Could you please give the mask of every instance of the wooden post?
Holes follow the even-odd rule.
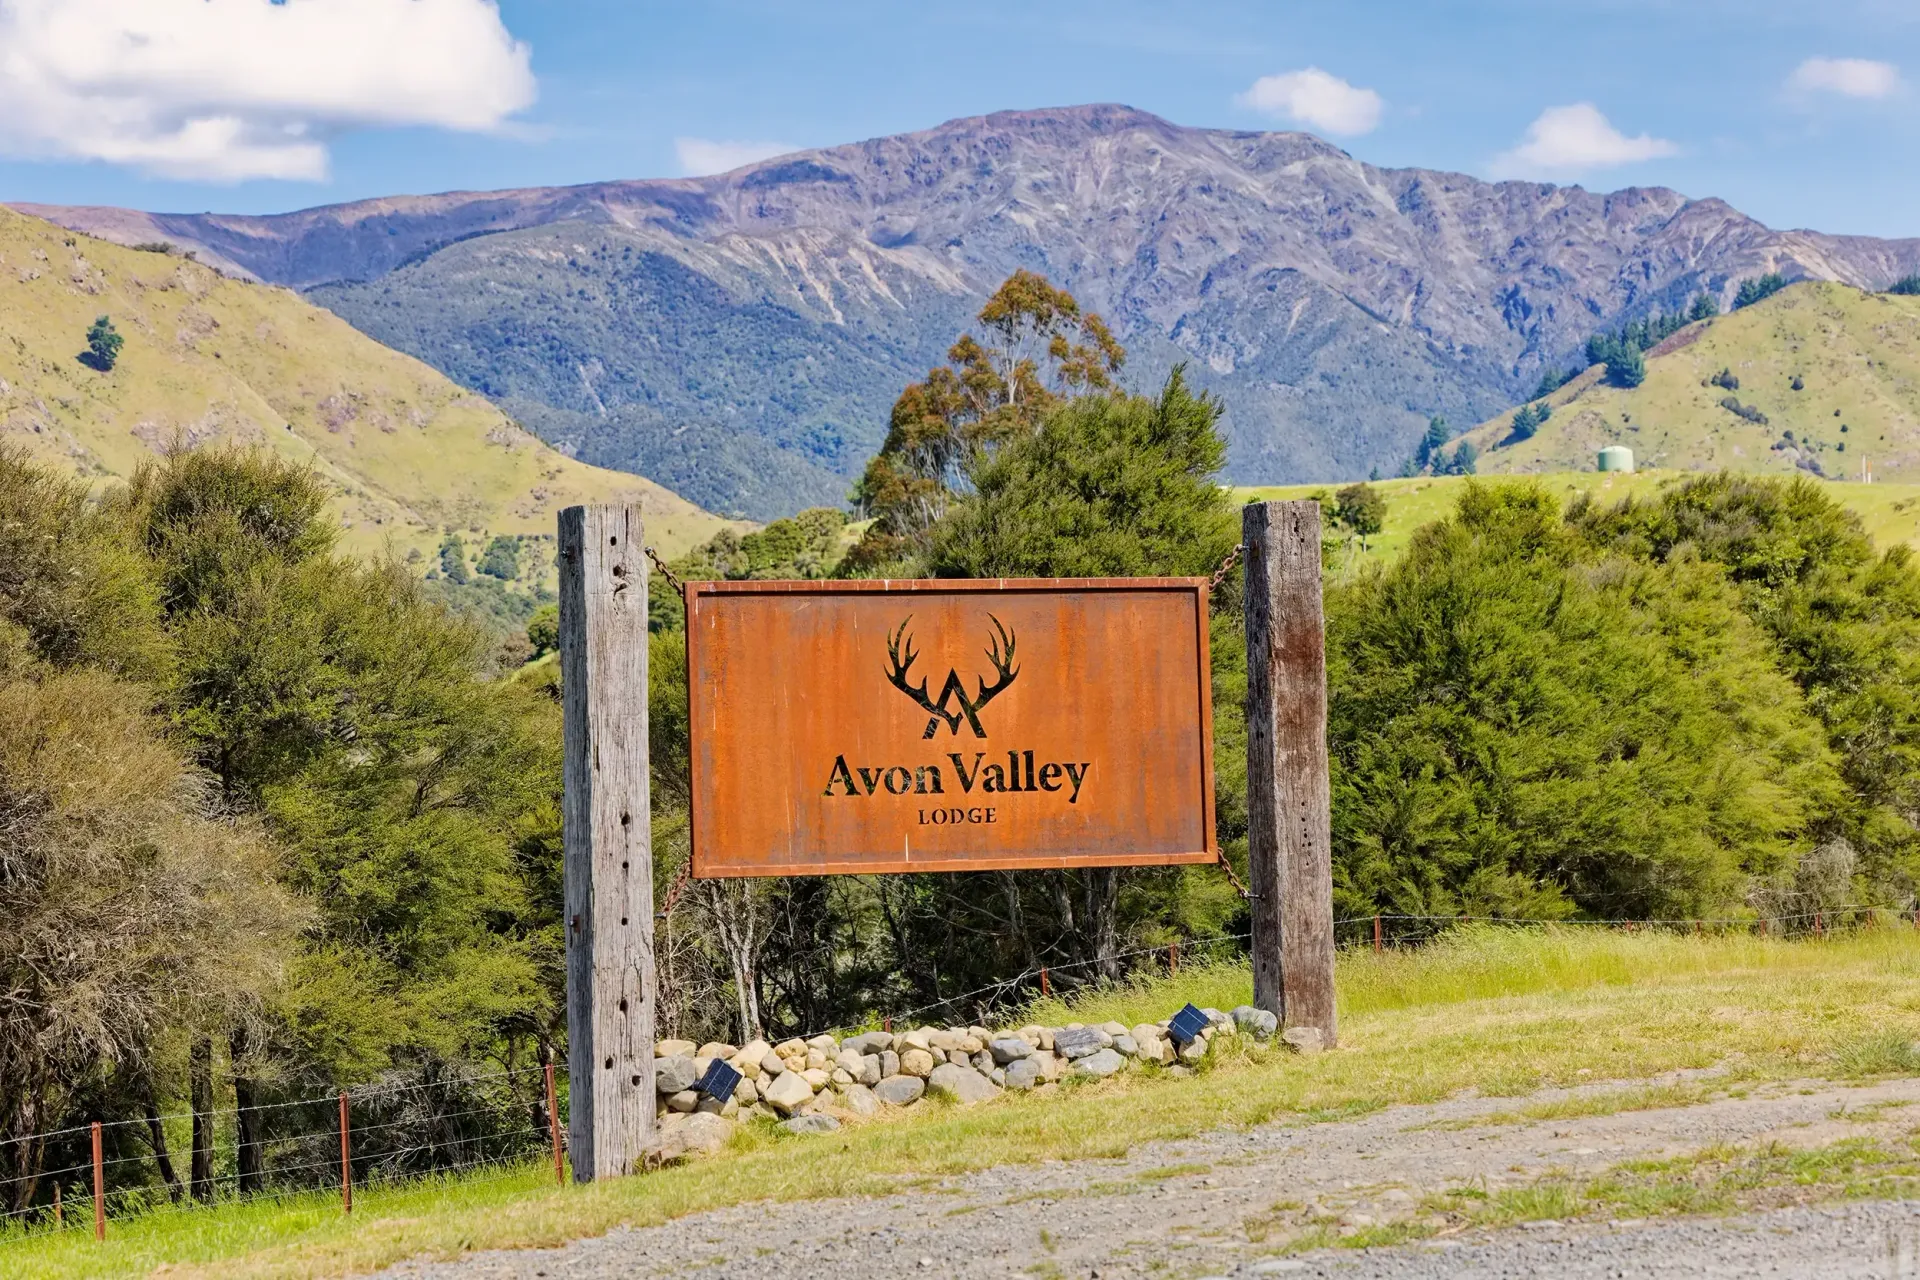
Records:
[[[1377,915],[1373,919],[1373,948],[1377,955],[1383,952],[1382,925],[1381,917]]]
[[[1314,501],[1252,503],[1243,508],[1248,676],[1247,704],[1249,847],[1254,1005],[1278,1015],[1284,1027],[1317,1027],[1327,1048],[1336,1043],[1330,841],[1330,786],[1326,736],[1325,642],[1321,586],[1320,509]]]
[[[350,1215],[352,1210],[352,1184],[350,1154],[350,1118],[348,1093],[342,1089],[338,1097],[340,1135],[341,1189],[343,1213]]]
[[[544,1066],[544,1083],[551,1151],[557,1184],[564,1186],[565,1180],[563,1153],[557,1109],[557,1094],[554,1065],[548,1061]]]
[[[570,1089],[569,1148],[576,1182],[636,1172],[655,1139],[654,1037],[656,996],[649,806],[647,572],[639,507],[570,507],[559,514],[560,638],[564,724],[564,853]]]
[[[102,1134],[102,1124],[96,1121],[91,1124],[91,1142],[95,1231],[96,1240],[104,1241],[106,1232],[104,1201],[104,1184]]]

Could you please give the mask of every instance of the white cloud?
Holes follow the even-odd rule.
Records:
[[[492,130],[535,100],[529,48],[507,32],[494,0],[0,0],[0,150],[19,156],[102,160],[170,178],[231,182],[252,178],[319,180],[327,176],[329,139],[349,129],[387,126],[428,126],[467,131]]]
[[[1846,97],[1865,99],[1883,99],[1893,96],[1902,87],[1899,69],[1889,63],[1864,59],[1812,57],[1801,63],[1787,80],[1789,89],[1804,93],[1831,93]]]
[[[684,176],[704,176],[722,173],[765,159],[799,150],[798,146],[781,142],[716,140],[687,137],[675,138],[675,151]]]
[[[1616,166],[1677,155],[1680,149],[1675,143],[1643,133],[1633,138],[1623,134],[1590,102],[1548,108],[1530,125],[1521,144],[1495,158],[1493,168],[1498,176],[1566,176],[1588,170]]]
[[[1235,99],[1239,105],[1273,116],[1286,118],[1332,134],[1357,135],[1368,133],[1378,126],[1385,104],[1380,95],[1372,89],[1355,87],[1347,81],[1313,66],[1300,70],[1262,77]]]

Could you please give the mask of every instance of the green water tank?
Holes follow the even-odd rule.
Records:
[[[1598,450],[1598,470],[1602,472],[1625,472],[1630,473],[1634,471],[1634,457],[1630,448],[1618,445],[1611,445]]]

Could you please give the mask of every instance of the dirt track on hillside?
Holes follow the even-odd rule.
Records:
[[[1700,1105],[1528,1123],[1472,1123],[1520,1105],[1634,1087],[1614,1083],[1517,1099],[1462,1099],[1319,1124],[1284,1123],[1141,1146],[1124,1160],[1010,1166],[952,1179],[940,1187],[872,1199],[745,1205],[542,1250],[489,1252],[446,1263],[409,1263],[384,1274],[416,1280],[497,1280],[519,1278],[855,1276],[873,1271],[975,1277],[1098,1278],[1288,1275],[1390,1280],[1432,1277],[1687,1277],[1703,1280],[1753,1276],[1920,1277],[1920,1203],[1902,1201],[1780,1209],[1730,1218],[1531,1225],[1501,1230],[1443,1228],[1436,1238],[1392,1249],[1328,1249],[1279,1259],[1278,1244],[1311,1217],[1348,1232],[1423,1215],[1420,1197],[1464,1184],[1492,1190],[1529,1183],[1548,1173],[1596,1174],[1622,1161],[1684,1155],[1715,1144],[1821,1146],[1849,1137],[1901,1138],[1920,1118],[1920,1078],[1852,1088],[1821,1082],[1771,1086]],[[1710,1082],[1711,1072],[1665,1079]]]

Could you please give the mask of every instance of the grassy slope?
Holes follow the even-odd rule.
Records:
[[[1869,294],[1845,285],[1809,282],[1795,285],[1756,305],[1683,330],[1655,349],[1643,385],[1628,391],[1602,384],[1595,368],[1553,395],[1554,415],[1531,439],[1509,445],[1511,411],[1468,433],[1483,451],[1482,472],[1556,472],[1592,469],[1598,448],[1615,443],[1630,446],[1641,466],[1685,470],[1720,469],[1793,473],[1800,458],[1814,461],[1830,477],[1858,477],[1862,457],[1869,459],[1876,479],[1920,482],[1920,298]],[[1768,416],[1764,426],[1744,420],[1720,404],[1729,394]],[[1741,383],[1735,392],[1707,382],[1725,368]],[[1791,431],[1795,448],[1774,448]],[[1790,389],[1795,375],[1803,379],[1803,391]]]
[[[1901,1052],[1920,1032],[1920,935],[1897,923],[1819,942],[1569,930],[1468,930],[1413,952],[1343,951],[1338,962],[1342,1051],[1304,1059],[1235,1044],[1195,1080],[1178,1082],[1152,1072],[1067,1088],[1055,1099],[1009,1097],[971,1111],[929,1105],[888,1123],[853,1124],[827,1141],[749,1131],[728,1154],[645,1176],[557,1190],[539,1165],[509,1176],[357,1193],[350,1223],[327,1192],[284,1202],[158,1213],[112,1226],[104,1248],[78,1228],[59,1237],[0,1241],[0,1276],[73,1277],[147,1274],[166,1264],[168,1276],[329,1276],[368,1271],[407,1256],[542,1244],[731,1204],[884,1193],[997,1163],[1120,1156],[1138,1143],[1281,1118],[1336,1118],[1395,1103],[1432,1101],[1470,1090],[1514,1096],[1552,1085],[1639,1079],[1677,1069],[1724,1065],[1726,1082],[1883,1074],[1903,1068]],[[1225,1008],[1247,1000],[1251,982],[1244,966],[1185,966],[1178,977],[1100,993],[1071,1007],[1077,1019],[1157,1020],[1186,999]],[[1060,1021],[1069,1013],[1055,1005],[1032,1013]]]
[[[411,358],[389,350],[289,291],[232,281],[182,258],[112,246],[0,208],[0,441],[91,478],[125,476],[177,440],[255,442],[313,465],[335,486],[350,550],[433,550],[446,526],[482,533],[553,534],[557,510],[571,503],[639,498],[654,538],[672,555],[713,535],[724,522],[644,478],[577,464],[513,425],[498,409]],[[110,315],[126,342],[115,370],[101,374],[77,361],[88,325],[102,312]]]
[[[1405,548],[1417,528],[1451,513],[1465,477],[1421,477],[1373,482],[1388,501],[1383,533],[1371,540],[1368,550],[1377,559],[1390,560]],[[1835,499],[1856,512],[1877,545],[1904,541],[1920,549],[1920,483],[1875,483],[1871,485],[1833,482],[1828,490]],[[1611,503],[1628,496],[1643,496],[1687,478],[1686,472],[1644,471],[1626,475],[1588,471],[1530,476],[1566,501],[1581,493],[1590,493],[1599,501]],[[1309,498],[1337,491],[1338,485],[1300,485],[1233,489],[1237,501]]]

